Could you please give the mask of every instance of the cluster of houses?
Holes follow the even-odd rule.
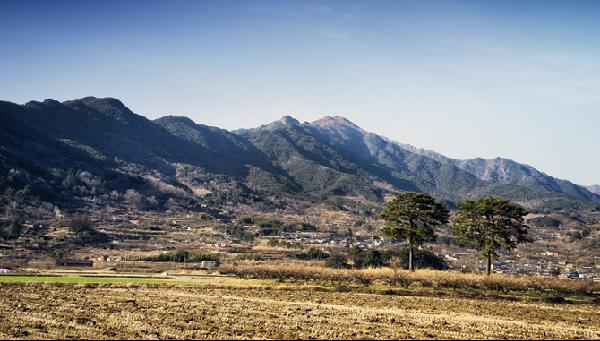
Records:
[[[119,262],[125,260],[124,257],[118,256],[113,256],[103,255],[98,257],[97,256],[97,261],[106,262]]]
[[[357,236],[337,236],[328,232],[282,232],[278,238],[287,241],[291,241],[302,244],[310,244],[327,245],[345,247],[358,247],[364,249],[368,249],[381,246],[384,242],[384,240],[376,236],[371,237]]]
[[[541,259],[533,260],[518,260],[511,258],[504,258],[493,262],[492,268],[495,273],[501,273],[517,275],[535,275],[557,277],[570,279],[593,280],[600,280],[600,278],[597,274],[600,269],[600,266],[586,265],[581,265],[577,266],[563,261],[554,262]],[[467,257],[472,258],[474,253],[449,253],[444,256],[445,260],[452,264]],[[480,259],[478,267],[481,272],[485,269],[485,263]]]
[[[552,262],[541,259],[527,261],[514,259],[509,257],[495,261],[492,266],[494,272],[518,275],[521,274],[549,276],[573,279],[592,280],[599,280],[598,271],[595,266],[587,265],[576,266],[565,262]],[[383,239],[376,236],[371,237],[357,236],[341,236],[326,232],[283,232],[277,238],[287,241],[311,245],[315,244],[320,245],[327,245],[343,247],[359,247],[363,249],[368,249],[380,247],[386,242]],[[446,261],[451,264],[467,258],[478,257],[474,254],[475,250],[470,250],[473,252],[456,252],[448,253],[443,255]],[[485,268],[484,262],[480,260],[479,267],[481,271]],[[549,256],[554,255],[549,253],[544,255]]]

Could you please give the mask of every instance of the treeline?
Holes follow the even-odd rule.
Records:
[[[219,258],[218,254],[197,252],[192,252],[185,250],[178,250],[174,252],[164,252],[158,255],[153,257],[149,257],[145,259],[146,261],[165,262],[191,262],[212,261],[219,262]]]
[[[406,247],[399,250],[387,250],[365,249],[354,247],[350,248],[347,254],[338,252],[332,253],[316,247],[310,247],[307,251],[297,254],[296,258],[302,260],[324,260],[325,267],[339,269],[357,269],[387,267],[393,266],[408,269],[408,265],[409,251]],[[414,262],[417,267],[440,270],[449,269],[443,258],[425,250],[415,250],[414,255]]]
[[[241,216],[236,219],[236,225],[241,226],[253,225],[259,228],[259,234],[263,236],[274,236],[279,235],[283,232],[294,232],[301,231],[305,232],[312,231],[318,231],[317,227],[309,223],[303,222],[304,223],[295,222],[285,223],[281,220],[262,216]]]

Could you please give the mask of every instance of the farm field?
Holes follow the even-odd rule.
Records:
[[[208,279],[201,284],[93,283],[66,283],[0,282],[0,339],[68,338],[118,339],[209,338],[229,339],[240,338],[283,338],[288,339],[335,338],[386,339],[409,338],[575,338],[600,339],[600,311],[597,304],[556,304],[473,298],[424,296],[394,296],[355,291],[343,292],[312,287],[279,285],[274,281],[251,282],[247,280],[229,278],[211,283]]]

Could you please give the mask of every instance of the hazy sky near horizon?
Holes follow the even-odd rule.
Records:
[[[4,1],[0,2],[0,99],[21,103],[49,98],[63,100],[91,96],[119,98],[136,113],[155,118],[164,115],[185,115],[200,123],[231,129],[254,127],[290,114],[301,121],[311,121],[326,115],[342,115],[369,131],[455,158],[506,157],[531,165],[551,175],[583,184],[600,183],[600,153],[596,150],[600,128],[600,1],[226,1]]]

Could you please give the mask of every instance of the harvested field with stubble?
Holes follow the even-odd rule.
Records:
[[[600,310],[596,304],[557,304],[517,302],[455,297],[447,298],[420,296],[394,296],[368,293],[327,291],[306,287],[228,287],[157,285],[138,284],[134,285],[102,284],[93,285],[50,283],[0,283],[0,338],[94,338],[112,339],[183,338],[217,338],[221,339],[246,338],[306,339],[327,338],[395,339],[400,338],[577,338],[600,339]]]

